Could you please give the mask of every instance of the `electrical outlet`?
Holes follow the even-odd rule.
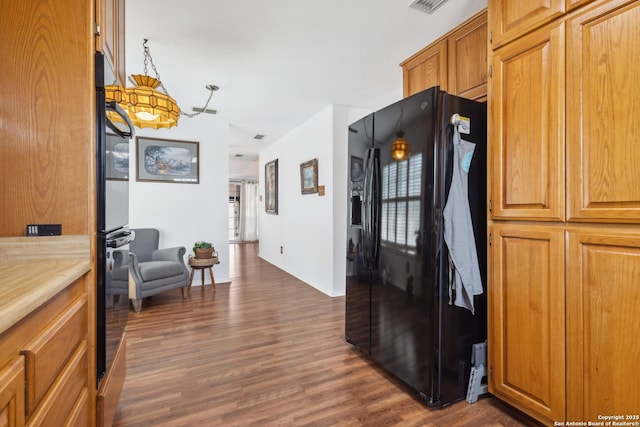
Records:
[[[280,253],[283,254],[283,246],[280,246]]]

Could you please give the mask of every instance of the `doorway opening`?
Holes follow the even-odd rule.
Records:
[[[234,243],[239,242],[240,228],[240,217],[241,199],[240,201],[241,193],[241,184],[232,182],[229,185],[228,219],[228,234],[229,242]]]
[[[254,242],[258,241],[258,209],[259,203],[258,184],[253,181],[229,181],[228,211],[228,237],[230,243],[249,242]]]

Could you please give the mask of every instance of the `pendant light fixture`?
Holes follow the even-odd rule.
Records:
[[[391,155],[394,160],[398,162],[404,161],[409,158],[410,150],[410,146],[408,142],[404,138],[404,132],[397,132],[397,137],[393,142],[391,146]]]
[[[106,101],[114,101],[119,103],[127,113],[135,126],[141,128],[149,127],[155,129],[176,127],[180,115],[195,117],[205,110],[209,103],[214,91],[218,90],[217,86],[208,84],[205,88],[211,92],[204,107],[199,112],[188,114],[181,111],[175,99],[171,97],[161,81],[147,45],[148,39],[144,39],[143,45],[144,59],[144,74],[133,74],[128,78],[134,86],[124,89],[117,85],[105,86]],[[155,78],[148,75],[148,67],[149,63],[155,74]]]

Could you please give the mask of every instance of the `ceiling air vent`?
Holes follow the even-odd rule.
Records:
[[[437,8],[448,0],[413,0],[409,5],[409,7],[416,9],[429,14],[433,13]]]

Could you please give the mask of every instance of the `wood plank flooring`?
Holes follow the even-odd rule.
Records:
[[[429,409],[410,394],[402,384],[369,362],[344,341],[344,298],[330,298],[259,258],[256,244],[230,245],[230,284],[218,284],[215,293],[210,285],[192,288],[189,299],[182,300],[179,290],[158,295],[144,301],[142,313],[130,312],[127,330],[127,377],[113,426],[441,426],[536,426],[535,422],[494,398],[486,397],[471,405],[463,401],[440,410]]]

